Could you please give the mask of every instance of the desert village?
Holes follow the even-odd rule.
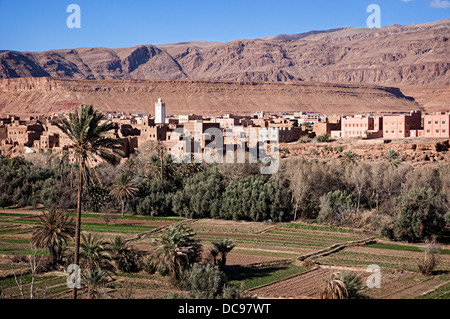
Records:
[[[193,114],[189,115],[167,116],[165,103],[160,97],[155,104],[155,116],[148,116],[144,114],[127,114],[119,112],[105,112],[105,117],[115,124],[115,136],[123,141],[123,156],[127,157],[138,149],[145,141],[160,141],[168,153],[181,140],[170,136],[175,132],[180,130],[193,132],[192,145],[201,145],[202,150],[207,144],[207,140],[214,140],[206,130],[213,128],[225,132],[247,132],[250,128],[258,131],[262,129],[278,132],[277,142],[282,143],[289,143],[296,142],[303,137],[313,138],[327,134],[332,139],[401,139],[418,137],[431,138],[450,138],[450,112],[438,112],[431,114],[424,114],[420,111],[412,111],[408,114],[398,114],[379,116],[370,115],[330,116],[300,112],[295,112],[291,114],[281,113],[276,115],[266,114],[262,111],[250,116],[241,116],[226,114],[220,117],[205,117]],[[68,147],[72,143],[53,122],[59,118],[68,115],[61,112],[50,117],[40,116],[30,116],[22,119],[12,114],[0,119],[0,155],[18,156],[24,153],[36,153],[49,150],[55,152]],[[227,138],[225,133],[222,145],[234,144],[235,148],[238,142],[236,138]],[[20,151],[10,152],[14,147],[22,147]]]

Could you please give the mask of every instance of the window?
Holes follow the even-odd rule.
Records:
[[[396,132],[393,130],[390,132],[393,134]]]
[[[442,121],[442,123],[440,124],[445,125],[446,123],[446,121]]]
[[[435,121],[434,124],[437,125],[439,124],[439,121]]]
[[[442,130],[442,134],[445,134],[446,132],[446,130]]]
[[[393,122],[390,124],[393,126],[396,124]]]
[[[390,132],[387,130],[384,132],[388,134]]]
[[[426,133],[430,133],[431,131],[430,130],[426,130]]]
[[[399,122],[399,126],[402,126],[404,124],[401,122]]]
[[[439,134],[440,132],[440,130],[436,130],[436,133]]]
[[[399,133],[402,134],[404,132],[401,130],[399,130]]]
[[[430,121],[428,121],[428,125],[431,125],[433,123]]]

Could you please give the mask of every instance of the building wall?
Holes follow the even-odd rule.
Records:
[[[450,137],[450,114],[437,114],[433,115],[424,115],[424,137],[435,138],[446,138]]]
[[[414,111],[409,115],[391,115],[383,117],[383,138],[390,138],[394,139],[399,138],[404,138],[411,137],[411,130],[420,130],[422,127],[422,119],[420,111]]]
[[[374,122],[374,117],[343,117],[341,122],[342,138],[367,138],[368,132],[373,131],[375,127]]]

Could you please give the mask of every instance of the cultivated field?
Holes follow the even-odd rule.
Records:
[[[355,272],[361,275],[364,283],[368,275],[365,268],[372,263],[381,266],[381,289],[363,289],[362,296],[372,298],[450,298],[450,245],[441,245],[441,264],[432,276],[424,276],[419,273],[417,263],[423,255],[421,245],[391,242],[360,230],[299,223],[286,223],[278,224],[204,219],[200,220],[189,220],[185,218],[128,216],[111,218],[101,214],[83,214],[82,228],[85,233],[98,233],[107,238],[119,235],[129,239],[132,247],[144,253],[152,251],[152,241],[168,225],[176,223],[186,223],[194,229],[204,248],[203,262],[209,262],[208,252],[212,241],[222,238],[233,238],[238,244],[228,256],[226,274],[233,283],[243,283],[250,293],[261,298],[316,298],[318,286],[334,272]],[[11,268],[12,264],[17,273],[24,272],[25,292],[29,290],[30,276],[27,272],[29,267],[23,255],[33,254],[29,243],[33,229],[36,225],[40,211],[34,210],[0,210],[0,289],[2,298],[21,298]],[[152,275],[142,272],[133,274],[119,274],[110,280],[104,292],[104,298],[162,298],[172,292],[187,294],[172,286],[168,277],[156,273]],[[66,275],[62,270],[39,274],[37,281],[39,298],[71,298],[71,291],[66,285]],[[310,255],[315,264],[306,267],[301,260]],[[36,254],[48,254],[43,249]],[[368,244],[360,243],[367,239]],[[83,291],[81,297],[86,297]]]

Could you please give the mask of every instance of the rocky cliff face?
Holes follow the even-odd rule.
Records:
[[[223,44],[215,44],[201,46],[181,43],[161,46],[144,45],[136,47],[118,49],[96,48],[86,48],[40,52],[6,52],[0,53],[0,78],[35,77],[54,77],[82,79],[199,80],[260,81],[302,81],[375,83],[385,85],[450,85],[450,19],[432,23],[407,26],[390,26],[379,29],[357,29],[349,28],[292,35],[282,35],[270,38],[247,40],[238,40]]]
[[[400,89],[367,84],[334,84],[310,82],[285,82],[281,83],[267,82],[196,81],[180,80],[157,81],[141,80],[75,80],[51,78],[0,79],[0,113],[31,114],[50,114],[54,112],[68,111],[81,104],[92,104],[105,111],[144,112],[150,114],[154,114],[154,103],[160,96],[165,100],[168,114],[191,114],[214,115],[226,113],[247,114],[262,110],[275,113],[282,111],[299,111],[322,112],[328,114],[374,113],[400,111],[406,112],[415,109],[423,109],[415,101],[403,95]]]

